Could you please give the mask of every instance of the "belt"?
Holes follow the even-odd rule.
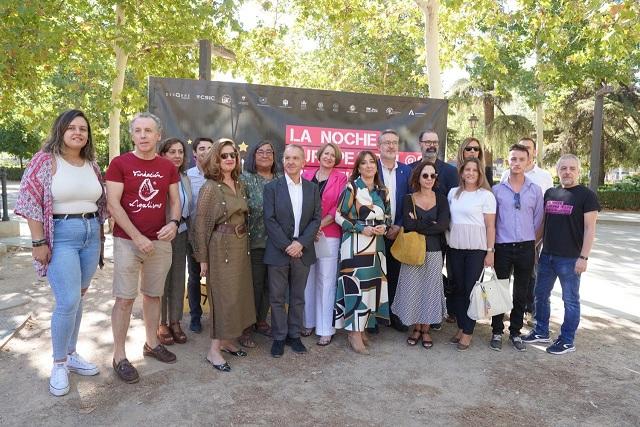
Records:
[[[535,246],[535,241],[523,241],[525,242],[521,242],[501,243],[496,243],[495,245],[496,247],[517,248],[527,247],[531,246]]]
[[[98,216],[97,212],[92,212],[90,213],[66,214],[55,214],[53,215],[53,219],[64,219],[62,220],[71,219],[76,219],[80,218],[85,219],[90,219],[94,218]]]
[[[243,225],[225,224],[219,224],[215,227],[214,231],[224,234],[235,234],[239,238],[240,238],[247,234],[246,225],[242,224]]]

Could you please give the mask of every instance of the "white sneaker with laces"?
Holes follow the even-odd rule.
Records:
[[[99,371],[98,367],[94,364],[85,360],[76,352],[68,355],[67,360],[67,367],[70,372],[73,372],[83,376],[90,376],[97,375]]]
[[[69,391],[70,387],[69,388],[68,372],[67,367],[65,363],[54,363],[51,373],[50,382],[50,393],[56,396],[62,396],[66,395]]]

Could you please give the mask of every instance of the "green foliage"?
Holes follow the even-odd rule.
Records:
[[[607,191],[630,192],[640,192],[640,175],[632,175],[624,178],[622,181],[600,187],[599,190]]]
[[[19,181],[22,179],[23,171],[24,173],[24,168],[20,167],[0,167],[0,172],[4,170],[7,174],[7,180],[10,181]]]
[[[631,210],[636,211],[640,210],[640,191],[624,191],[602,190],[598,190],[597,194],[601,206],[606,209],[610,209]]]
[[[41,140],[40,135],[32,131],[28,131],[26,125],[21,121],[11,119],[0,124],[0,151],[15,155],[19,160],[22,167],[23,159],[28,159],[39,150]]]

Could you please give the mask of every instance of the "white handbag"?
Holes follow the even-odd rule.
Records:
[[[467,314],[473,320],[489,319],[494,315],[503,314],[509,311],[513,308],[513,303],[510,288],[510,279],[498,279],[495,271],[492,267],[490,270],[494,277],[487,281],[482,281],[484,273],[482,273],[471,292],[470,299],[470,303]]]

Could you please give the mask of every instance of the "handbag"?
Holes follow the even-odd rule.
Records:
[[[491,268],[493,276],[490,280],[482,282],[484,271],[476,282],[470,296],[470,302],[467,314],[471,319],[475,320],[488,319],[495,315],[503,314],[509,311],[513,308],[513,303],[510,288],[510,279],[498,279],[495,270]]]
[[[426,255],[426,243],[425,236],[415,231],[409,232],[405,232],[402,226],[391,248],[391,254],[399,261],[404,264],[420,266],[424,264]],[[414,217],[417,217],[415,209],[415,201],[413,195],[411,195],[413,206]]]

